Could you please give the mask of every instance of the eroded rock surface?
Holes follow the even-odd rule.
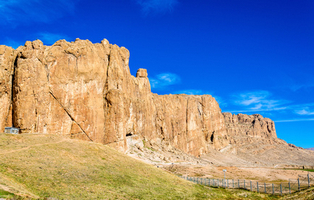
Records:
[[[100,43],[92,44],[89,40],[77,40],[73,42],[63,40],[57,41],[53,46],[46,46],[40,41],[27,42],[16,50],[4,46],[0,46],[1,97],[1,131],[12,120],[12,125],[21,129],[21,133],[45,133],[68,135],[72,137],[108,144],[123,151],[128,149],[128,137],[135,136],[149,145],[156,146],[163,144],[167,144],[187,154],[198,156],[208,152],[209,148],[220,149],[229,144],[224,119],[218,104],[214,98],[209,95],[200,96],[182,95],[159,95],[151,93],[147,70],[139,69],[135,78],[130,74],[129,65],[129,52],[126,48],[111,44],[105,39]],[[10,106],[12,111],[10,116]]]
[[[271,119],[267,118],[263,118],[261,115],[257,114],[250,115],[240,114],[223,113],[227,130],[228,135],[231,136],[247,136],[265,138],[277,138],[274,122]]]
[[[2,45],[0,45],[0,131],[4,131],[5,126],[11,126],[12,124],[12,117],[11,113],[12,107],[11,108],[12,90],[12,82],[14,71],[14,66],[16,54],[13,48]]]

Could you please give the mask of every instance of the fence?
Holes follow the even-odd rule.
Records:
[[[230,179],[212,179],[195,177],[181,176],[180,177],[187,180],[195,183],[204,185],[212,187],[235,188],[248,190],[261,193],[265,193],[277,195],[289,194],[306,189],[314,185],[314,176],[309,174],[305,177],[300,177],[296,180],[291,179],[287,182],[277,183],[269,183],[250,180]]]

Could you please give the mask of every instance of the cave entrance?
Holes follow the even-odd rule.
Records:
[[[132,133],[128,133],[127,132],[126,137],[129,137],[133,135]]]
[[[210,140],[213,144],[214,137],[214,133],[213,133],[210,138]]]

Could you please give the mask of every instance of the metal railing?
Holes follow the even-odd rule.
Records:
[[[309,174],[305,177],[300,177],[296,180],[290,179],[286,182],[276,183],[269,183],[251,180],[237,179],[216,179],[204,178],[184,176],[178,176],[186,180],[191,181],[195,183],[212,187],[232,188],[237,189],[243,189],[260,193],[265,193],[269,194],[280,195],[289,194],[309,188],[314,185],[314,176]]]

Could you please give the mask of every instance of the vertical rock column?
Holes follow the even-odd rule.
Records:
[[[7,126],[12,126],[12,84],[14,69],[14,64],[16,56],[16,52],[13,48],[2,45],[0,45],[0,132],[4,132],[4,128]]]

